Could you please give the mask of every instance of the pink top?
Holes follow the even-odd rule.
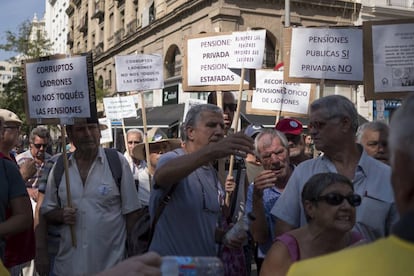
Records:
[[[284,233],[276,238],[275,241],[279,241],[285,245],[288,249],[290,255],[293,262],[300,260],[300,252],[298,243],[295,237],[292,235],[288,233]],[[362,235],[358,232],[352,231],[351,234],[351,241],[350,245],[354,244],[362,240],[363,239]]]

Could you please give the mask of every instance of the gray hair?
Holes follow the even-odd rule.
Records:
[[[129,129],[126,133],[127,138],[129,136],[127,135],[134,133],[139,134],[141,135],[141,139],[145,138],[144,137],[144,135],[143,131],[139,130],[141,129],[134,128],[133,129]]]
[[[389,141],[389,145],[391,156],[391,165],[394,158],[398,151],[404,152],[408,155],[413,162],[414,160],[414,145],[413,141],[414,137],[414,125],[413,121],[414,115],[414,95],[410,95],[410,96],[406,98],[401,106],[394,113],[391,120],[390,127]]]
[[[347,184],[354,192],[354,188],[352,182],[346,177],[342,175],[337,173],[328,172],[326,173],[320,173],[316,174],[309,178],[304,187],[302,191],[301,196],[302,203],[304,206],[305,201],[313,201],[320,196],[325,189],[331,185],[336,183],[340,183]],[[306,220],[309,222],[311,219],[309,215],[305,211]]]
[[[187,113],[184,121],[181,127],[181,137],[182,141],[186,142],[188,139],[186,131],[187,131],[187,128],[191,127],[195,127],[199,121],[202,113],[205,112],[211,112],[219,114],[223,114],[221,108],[215,105],[211,104],[199,104],[201,105],[196,105],[191,108]]]
[[[363,135],[366,130],[369,130],[377,132],[388,135],[389,131],[389,128],[387,124],[383,122],[379,121],[376,121],[372,122],[367,122],[363,124],[358,128],[356,136],[357,140],[357,142],[360,142]]]
[[[275,129],[264,129],[256,136],[254,144],[255,146],[255,151],[258,156],[260,156],[259,148],[259,144],[263,138],[265,136],[271,135],[270,136],[270,141],[273,141],[274,138],[278,138],[283,146],[284,147],[289,151],[289,146],[288,141],[285,135],[281,132]]]
[[[51,138],[49,130],[47,128],[40,126],[39,126],[31,130],[29,139],[31,143],[33,143],[35,139],[36,135],[37,136],[43,139],[48,139],[48,142],[50,142]]]
[[[356,133],[358,126],[358,114],[354,104],[347,98],[343,96],[339,95],[330,95],[318,99],[313,102],[310,106],[310,111],[316,111],[314,110],[324,109],[326,115],[330,118],[338,116],[341,117],[348,117],[351,121],[352,130]]]

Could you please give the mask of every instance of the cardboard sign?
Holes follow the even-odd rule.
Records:
[[[26,110],[29,122],[46,123],[59,123],[59,118],[88,118],[92,116],[96,116],[96,103],[91,55],[87,56],[79,56],[67,58],[60,58],[63,56],[52,56],[29,60],[23,64],[26,88]]]
[[[366,100],[379,99],[392,99],[403,98],[409,93],[413,93],[414,87],[414,19],[407,20],[371,21],[363,22],[364,38],[364,48],[366,52],[364,66],[365,75],[364,84],[365,87],[364,92]]]
[[[185,50],[183,72],[183,91],[224,91],[239,90],[241,79],[241,69],[231,69],[229,66],[230,58],[233,50],[232,45],[232,37],[231,33],[223,33],[219,34],[202,34],[191,38],[187,38],[185,45]],[[249,77],[247,73],[243,86],[244,90],[249,88]]]
[[[107,127],[107,128],[103,130],[101,130],[101,133],[100,144],[103,144],[113,142],[112,130],[111,125],[111,121],[107,118],[99,118],[99,124],[108,126]]]
[[[122,92],[138,90],[144,91],[142,90],[160,89],[164,87],[163,70],[163,63],[161,55],[155,54],[150,55],[146,54],[137,55],[115,56],[116,82],[118,92]]]
[[[257,109],[274,110],[304,114],[308,114],[308,109],[310,101],[311,91],[311,84],[287,83],[283,81],[283,71],[263,70],[256,70],[256,90],[253,91],[252,104],[252,108]]]
[[[123,118],[136,117],[137,115],[134,98],[133,96],[125,96],[123,97],[112,97],[104,98],[103,101],[105,109],[106,117],[110,119],[119,119]]]
[[[236,32],[232,32],[232,52],[229,64],[229,68],[244,68],[257,69],[262,68],[265,45],[266,34],[266,30],[260,30],[256,31]]]
[[[287,28],[284,32],[284,50],[285,72],[284,79],[288,82],[319,82],[323,80],[328,83],[345,84],[362,84],[363,74],[362,68],[363,64],[362,49],[362,29],[354,27],[345,28],[343,27],[332,27],[330,28]]]

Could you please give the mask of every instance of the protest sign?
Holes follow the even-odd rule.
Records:
[[[103,144],[113,142],[112,130],[111,125],[111,120],[110,122],[109,118],[99,118],[99,124],[104,125],[108,126],[107,127],[106,129],[101,130],[101,133],[100,144]]]
[[[110,119],[120,119],[124,118],[135,117],[137,116],[134,98],[133,96],[124,96],[122,97],[108,97],[103,99],[106,117]]]
[[[59,118],[83,118],[96,117],[96,103],[94,81],[92,63],[91,55],[89,55],[66,58],[62,58],[62,56],[56,56],[44,57],[37,59],[27,60],[23,65],[26,89],[26,109],[28,121],[32,123],[44,123],[55,124],[59,123]]]
[[[303,114],[308,114],[308,107],[310,102],[311,92],[311,84],[291,83],[287,83],[283,81],[283,71],[263,70],[256,70],[256,90],[253,91],[252,104],[252,108],[257,109],[275,110]]]
[[[363,75],[362,29],[356,27],[340,28],[290,28],[285,31],[286,39],[284,55],[285,65],[285,71],[284,80],[290,82],[318,82],[323,79],[327,82],[342,84],[357,84],[362,83]]]
[[[243,68],[258,69],[262,68],[265,45],[266,34],[266,30],[260,30],[256,31],[234,32],[232,34],[232,52],[230,56],[229,68]]]
[[[238,90],[241,82],[241,70],[229,68],[230,57],[232,53],[232,37],[231,33],[224,33],[216,34],[201,34],[191,37],[186,38],[185,49],[183,72],[183,91],[225,91]],[[243,89],[249,89],[249,77],[246,77],[243,83]]]
[[[364,70],[365,74],[364,83],[364,92],[366,100],[381,99],[392,99],[403,98],[409,93],[413,93],[414,89],[414,19],[408,19],[406,20],[368,21],[363,23],[364,39],[364,50],[367,54],[365,55]]]
[[[163,63],[161,55],[155,54],[141,54],[137,55],[115,56],[116,80],[117,91],[122,92],[138,90],[139,91],[163,88],[164,84],[163,75]]]

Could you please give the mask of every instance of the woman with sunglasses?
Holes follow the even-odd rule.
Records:
[[[285,275],[292,263],[301,260],[318,256],[340,250],[362,240],[362,236],[357,232],[351,231],[355,224],[356,208],[361,202],[361,197],[354,193],[352,182],[346,177],[336,173],[320,173],[311,177],[304,186],[301,197],[304,210],[306,214],[307,224],[299,228],[288,232],[276,238],[263,263],[260,275]]]

